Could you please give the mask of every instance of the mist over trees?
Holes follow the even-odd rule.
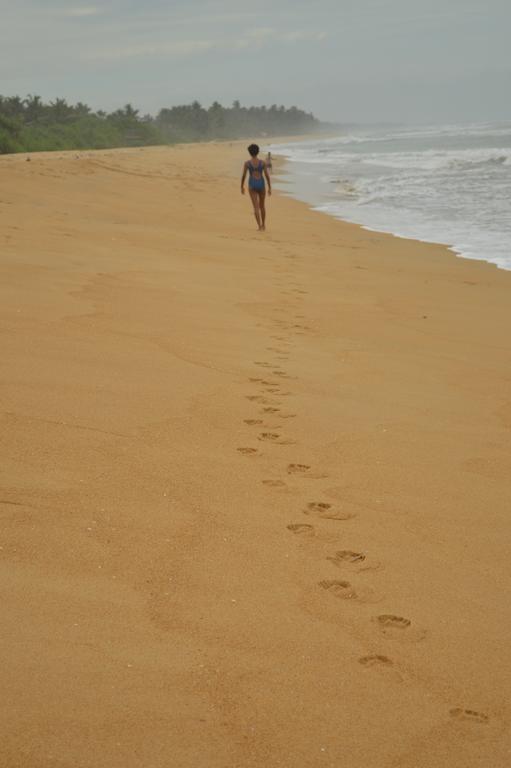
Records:
[[[273,106],[244,107],[236,100],[231,107],[224,107],[216,101],[207,109],[196,100],[190,104],[161,109],[156,117],[142,114],[130,104],[111,113],[100,111],[94,112],[82,101],[73,105],[60,98],[45,104],[38,95],[4,97],[0,95],[0,154],[39,151],[81,149],[96,149],[131,146],[143,146],[224,139],[249,138],[282,135],[296,135],[317,131],[322,125],[313,115],[295,107]]]
[[[225,108],[216,100],[207,110],[194,100],[193,104],[161,109],[156,119],[156,124],[164,136],[168,136],[170,140],[207,140],[213,138],[228,139],[258,136],[291,135],[312,132],[318,129],[320,123],[313,115],[295,107],[287,109],[283,106],[244,107],[236,100],[230,108]]]

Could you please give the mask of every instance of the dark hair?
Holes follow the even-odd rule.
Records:
[[[249,153],[252,157],[256,157],[259,153],[260,149],[258,145],[254,144],[251,144],[248,148]]]

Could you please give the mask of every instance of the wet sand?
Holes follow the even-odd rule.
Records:
[[[243,147],[235,144],[41,155],[0,157],[1,475],[2,695],[0,763],[4,768],[338,768],[504,768],[510,764],[511,616],[509,609],[511,476],[511,275],[484,263],[461,260],[444,248],[380,235],[308,210],[305,205],[275,194],[269,202],[269,229],[257,234],[248,199],[238,194]]]

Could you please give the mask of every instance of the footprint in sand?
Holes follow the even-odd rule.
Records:
[[[277,370],[273,370],[272,373],[273,374],[282,378],[291,379],[295,378],[297,377],[293,377],[286,372],[284,371]]]
[[[408,619],[400,616],[389,614],[383,614],[373,618],[373,620],[378,626],[385,637],[389,639],[399,639],[408,642],[419,642],[425,638],[426,631],[412,627],[412,622]]]
[[[289,464],[287,470],[288,474],[292,474],[299,475],[305,478],[310,479],[323,479],[329,476],[321,473],[314,472],[310,472],[311,468],[309,465],[293,463],[294,464]]]
[[[386,656],[378,654],[370,655],[359,658],[358,660],[361,665],[367,668],[383,666],[389,668],[393,666],[393,662]]]
[[[376,616],[376,620],[381,627],[385,629],[392,629],[403,630],[409,628],[411,625],[411,621],[405,618],[393,615],[384,614],[377,617]]]
[[[387,679],[392,680],[397,683],[402,683],[405,679],[401,673],[399,672],[394,663],[390,658],[382,654],[369,654],[358,659],[359,664],[366,669],[376,671],[384,674]]]
[[[328,519],[332,520],[345,521],[352,519],[355,515],[343,511],[326,502],[310,502],[304,511],[304,514],[316,516],[323,519]]]
[[[379,561],[371,559],[367,562],[365,554],[349,550],[341,550],[326,558],[329,562],[337,568],[342,569],[348,568],[353,571],[354,570],[358,573],[374,571],[381,571],[382,565]]]
[[[469,709],[457,708],[452,708],[450,712],[451,717],[458,720],[466,721],[474,723],[483,724],[488,722],[490,718],[486,714],[473,710]]]
[[[254,361],[254,364],[263,367],[272,367],[272,364],[268,362],[264,361]]]
[[[264,413],[276,413],[280,411],[280,409],[276,407],[267,407],[263,408],[263,410]]]
[[[356,589],[346,580],[327,579],[319,582],[319,586],[326,591],[337,598],[347,600],[355,600],[359,603],[372,603],[379,602],[380,598],[368,587],[361,586]]]
[[[296,414],[279,414],[279,416],[278,417],[283,419],[294,418],[298,415]]]
[[[338,567],[341,567],[346,564],[350,564],[363,562],[366,558],[365,554],[348,550],[343,550],[336,552],[334,556],[327,557],[326,559],[331,562]]]
[[[314,533],[314,529],[312,525],[304,524],[291,524],[287,526],[288,530],[296,534],[310,534]]]
[[[289,464],[287,470],[288,474],[304,474],[309,472],[311,468],[311,465],[297,464]]]
[[[241,447],[237,448],[237,451],[245,455],[252,455],[257,453],[257,449],[249,447]]]
[[[356,599],[358,595],[349,582],[340,580],[324,580],[319,582],[320,587],[337,597],[343,599]]]
[[[252,402],[256,402],[260,403],[265,404],[271,403],[272,401],[265,397],[261,395],[248,395],[247,394],[246,399]]]
[[[261,433],[258,437],[259,440],[268,442],[272,442],[277,445],[286,446],[295,445],[296,441],[288,439],[282,439],[280,435],[276,433]]]
[[[262,484],[266,485],[270,487],[281,488],[287,488],[286,483],[280,480],[267,479],[262,481]]]
[[[248,425],[260,425],[264,422],[263,421],[262,419],[245,419],[244,422],[245,423]]]

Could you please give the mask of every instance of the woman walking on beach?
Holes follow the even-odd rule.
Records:
[[[248,172],[249,176],[249,181],[248,185],[250,197],[253,205],[255,216],[259,231],[265,231],[265,226],[266,214],[265,205],[266,189],[265,178],[268,185],[268,194],[271,195],[271,183],[266,164],[265,162],[259,159],[259,148],[257,144],[252,144],[247,148],[251,158],[244,163],[243,171],[241,181],[241,193],[245,195],[245,180]]]

